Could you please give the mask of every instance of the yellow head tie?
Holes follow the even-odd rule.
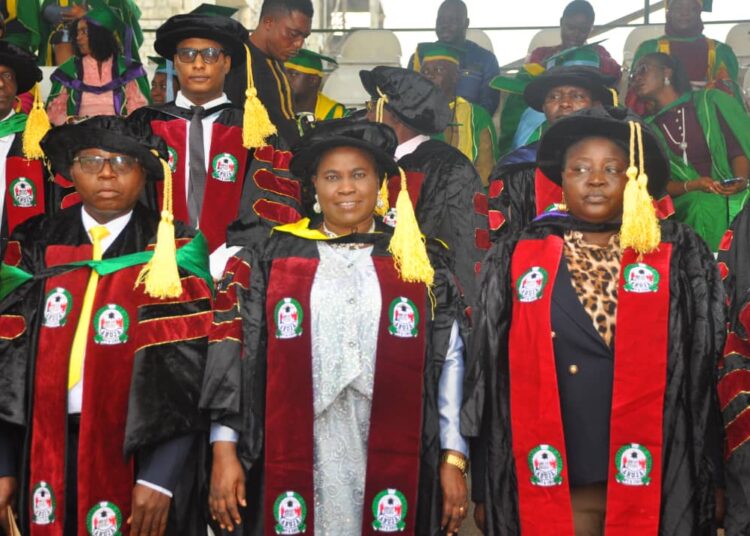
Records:
[[[23,150],[24,156],[28,159],[37,159],[42,158],[44,154],[39,144],[51,127],[44,105],[41,98],[41,89],[38,82],[33,89],[34,95],[34,100],[32,109],[29,114],[23,135]]]
[[[244,106],[243,125],[243,146],[247,149],[255,148],[267,145],[266,138],[277,133],[276,127],[271,121],[267,110],[257,96],[257,90],[254,84],[252,69],[252,59],[249,47],[245,44],[247,79],[247,86],[245,94],[246,97]]]
[[[622,247],[630,247],[640,254],[648,253],[657,249],[661,239],[660,228],[651,196],[648,192],[648,176],[646,175],[644,162],[645,158],[642,128],[640,123],[630,121],[630,165],[627,171],[628,180],[624,193],[623,211],[620,240]],[[638,157],[638,167],[636,167],[636,153]]]
[[[176,258],[176,248],[174,224],[174,217],[172,211],[172,201],[173,197],[172,184],[172,172],[166,160],[160,158],[164,176],[163,201],[160,221],[158,227],[154,255],[141,271],[136,281],[135,288],[143,283],[147,294],[152,297],[162,299],[179,297],[183,291]],[[152,151],[155,155],[157,151]]]
[[[408,191],[407,179],[403,169],[400,169],[401,181],[401,186],[396,205],[396,224],[393,235],[390,241],[388,250],[393,256],[396,267],[402,280],[408,282],[421,282],[431,287],[434,280],[434,269],[431,265],[427,252],[425,238],[422,234],[417,221]]]

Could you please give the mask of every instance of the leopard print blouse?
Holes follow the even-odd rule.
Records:
[[[621,249],[618,234],[613,235],[608,245],[603,247],[584,242],[582,233],[577,231],[567,231],[564,237],[564,252],[573,285],[581,303],[592,320],[594,327],[608,345],[612,342],[615,333],[616,315],[618,298],[617,293],[621,256]]]

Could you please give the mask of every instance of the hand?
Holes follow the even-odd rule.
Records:
[[[10,531],[9,519],[8,516],[9,508],[13,503],[17,489],[17,479],[14,477],[0,477],[0,529],[7,535]]]
[[[468,491],[465,476],[456,466],[445,463],[441,463],[440,468],[440,480],[443,498],[443,513],[441,523],[441,528],[445,530],[446,534],[458,534],[461,524],[468,514]],[[451,452],[460,456],[460,453]]]
[[[69,22],[73,20],[79,19],[86,15],[87,9],[80,5],[73,5],[68,8],[62,11],[62,17],[64,21]]]
[[[706,176],[686,182],[686,187],[688,192],[700,191],[707,193],[715,193],[720,194],[719,189],[721,186],[719,182],[710,177],[704,177]]]
[[[748,187],[748,179],[743,179],[735,183],[727,185],[723,185],[719,182],[717,182],[717,191],[720,195],[729,196],[737,193],[744,190]]]
[[[165,533],[171,499],[170,497],[158,491],[146,486],[140,484],[136,484],[133,489],[132,500],[132,512],[130,517],[127,522],[131,525],[130,536],[161,536]]]
[[[209,498],[209,507],[213,520],[218,521],[222,529],[232,532],[236,526],[241,525],[241,517],[239,511],[238,504],[243,507],[247,506],[245,495],[245,473],[236,453],[236,446],[234,442],[218,441],[213,444],[213,458]]]
[[[475,503],[474,514],[474,520],[476,525],[480,532],[485,533],[486,527],[486,512],[485,503]]]

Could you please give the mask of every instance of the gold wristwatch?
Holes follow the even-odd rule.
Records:
[[[441,457],[441,462],[457,467],[464,475],[467,473],[468,463],[467,459],[461,456],[454,454],[450,452],[444,452]]]

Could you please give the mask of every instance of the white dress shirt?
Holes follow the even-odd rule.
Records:
[[[412,153],[423,143],[431,139],[429,136],[423,135],[420,134],[402,143],[396,148],[394,157],[397,161],[407,155]]]
[[[0,138],[0,162],[3,162],[0,166],[0,221],[2,221],[4,211],[5,193],[7,188],[6,179],[6,163],[8,154],[16,135],[15,133],[12,133]],[[0,121],[8,119],[13,116],[15,113],[12,109],[9,114],[4,118],[0,120]]]

